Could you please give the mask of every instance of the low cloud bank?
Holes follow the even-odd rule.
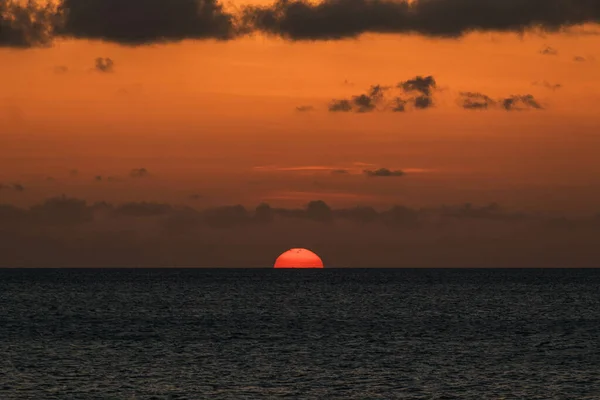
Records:
[[[600,215],[577,219],[547,216],[509,211],[496,204],[477,206],[469,204],[418,209],[399,205],[381,211],[367,205],[336,210],[321,200],[312,201],[301,209],[277,208],[264,203],[250,209],[240,205],[223,206],[202,210],[162,203],[140,202],[113,204],[102,202],[90,204],[80,199],[58,197],[26,209],[0,204],[0,267],[66,267],[181,266],[268,267],[278,254],[292,247],[308,247],[320,254],[328,265],[351,267],[580,267],[597,266],[600,261],[600,251],[595,240],[600,232]]]

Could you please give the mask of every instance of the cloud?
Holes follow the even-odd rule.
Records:
[[[405,173],[401,170],[392,170],[385,168],[379,168],[381,169],[373,170],[364,170],[363,173],[368,176],[371,177],[400,177],[405,175]]]
[[[510,111],[518,111],[528,109],[543,109],[543,108],[534,97],[533,95],[528,94],[526,95],[514,95],[506,98],[502,100],[502,106],[505,110]]]
[[[554,32],[569,27],[586,23],[595,23],[600,21],[600,4],[586,0],[555,0],[551,1],[493,0],[327,0],[315,3],[304,0],[278,0],[273,4],[265,6],[248,6],[243,9],[243,20],[245,24],[259,31],[293,40],[331,40],[356,37],[364,33],[381,33],[418,34],[432,37],[455,38],[474,31],[522,32],[528,30],[539,30],[547,32]]]
[[[462,108],[469,110],[486,110],[490,108],[499,106],[508,111],[516,111],[528,109],[544,109],[534,97],[535,96],[529,94],[525,95],[514,95],[496,100],[480,92],[461,92],[459,95],[459,103]]]
[[[344,99],[339,100],[337,99],[333,99],[330,104],[328,108],[330,112],[351,112],[353,107],[353,106],[350,100]]]
[[[548,46],[538,52],[543,55],[558,55],[558,50],[552,47]]]
[[[137,217],[151,217],[165,215],[171,212],[173,209],[172,205],[162,203],[146,202],[129,202],[114,208],[114,212],[116,216]]]
[[[86,39],[96,39],[130,46],[181,41],[187,39],[216,39],[223,40],[233,38],[236,34],[234,23],[234,16],[224,11],[222,5],[216,0],[62,0],[59,10],[64,14],[64,24],[57,28],[57,33],[62,36]]]
[[[492,106],[493,106],[497,103],[488,96],[484,94],[477,92],[460,92],[460,100],[462,108],[470,110],[478,110],[487,109]]]
[[[314,107],[309,105],[304,105],[302,106],[298,106],[296,107],[296,111],[301,112],[309,112],[314,110]]]
[[[52,4],[42,5],[35,1],[19,2],[12,0],[0,0],[0,47],[20,48],[41,47],[49,46],[52,41],[52,28],[56,24],[54,8]]]
[[[407,105],[412,104],[415,109],[426,109],[433,106],[432,92],[436,89],[436,84],[435,79],[431,76],[415,76],[417,77],[399,83],[394,86],[373,85],[364,93],[353,96],[349,99],[334,99],[329,105],[329,112],[350,112],[365,113],[375,111],[383,111],[402,112],[406,111]],[[389,93],[397,93],[390,98]]]
[[[536,81],[531,84],[535,86],[540,86],[554,91],[559,89],[562,88],[562,84],[553,84],[549,82],[544,80],[545,81]]]
[[[345,169],[333,169],[329,172],[334,175],[340,175],[349,174],[349,170]]]
[[[424,77],[418,76],[414,78],[400,83],[399,82],[398,87],[402,88],[405,92],[409,92],[416,91],[421,93],[425,96],[430,96],[432,91],[432,90],[436,88],[436,82],[433,76],[428,76]]]
[[[23,192],[25,191],[25,187],[21,184],[17,183],[7,185],[5,184],[0,183],[0,190],[8,189],[11,190],[18,192]]]
[[[573,56],[573,61],[576,62],[585,62],[589,61],[589,59],[585,57],[581,56],[575,56],[574,58]]]
[[[416,208],[400,204],[384,209],[376,209],[368,205],[337,209],[320,200],[313,200],[298,208],[277,208],[265,203],[251,209],[240,205],[217,207],[201,210],[167,204],[147,202],[114,205],[102,202],[89,205],[85,200],[63,197],[49,199],[28,209],[0,204],[0,241],[3,245],[0,266],[31,267],[58,265],[65,267],[201,267],[269,267],[277,255],[291,247],[298,246],[310,248],[320,255],[328,266],[355,267],[510,267],[523,265],[545,267],[591,267],[600,263],[600,250],[597,245],[600,217],[596,216],[574,218],[510,211],[495,204],[483,205],[464,204],[426,208]]]
[[[114,61],[109,58],[105,58],[99,57],[95,59],[95,70],[104,73],[110,73],[114,72]]]
[[[48,199],[42,203],[31,207],[29,211],[29,215],[32,221],[37,224],[64,225],[69,225],[80,224],[92,221],[93,217],[92,210],[84,200],[69,198],[62,196]]]
[[[383,101],[384,93],[390,87],[386,87],[379,85],[372,85],[366,93],[361,94],[354,96],[349,100],[334,100],[330,105],[330,111],[354,111],[360,113],[364,113],[374,111],[378,105]]]
[[[143,178],[149,176],[149,173],[147,169],[145,168],[135,168],[137,169],[132,169],[130,172],[130,176],[134,178]]]

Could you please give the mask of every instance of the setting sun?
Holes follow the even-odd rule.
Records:
[[[275,262],[274,268],[324,268],[323,262],[319,256],[310,250],[299,248],[294,248],[282,253]]]

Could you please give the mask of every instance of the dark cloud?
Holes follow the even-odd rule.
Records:
[[[571,217],[510,211],[494,204],[480,206],[469,204],[428,208],[417,208],[398,205],[381,210],[366,206],[337,210],[319,199],[297,209],[275,208],[266,203],[250,210],[238,205],[199,210],[166,204],[147,202],[114,205],[103,202],[89,204],[82,200],[62,196],[48,200],[27,209],[0,204],[0,241],[2,248],[0,266],[21,267],[114,267],[187,266],[236,267],[269,266],[277,255],[288,248],[299,245],[313,249],[330,265],[354,267],[509,267],[513,266],[570,267],[596,266],[600,261],[600,250],[597,245],[600,217]]]
[[[314,110],[314,107],[309,105],[304,105],[302,106],[298,106],[296,107],[296,111],[301,112],[309,112]]]
[[[42,5],[35,1],[20,2],[12,0],[0,0],[0,47],[25,48],[50,45],[52,41],[52,29],[57,21],[52,4]]]
[[[541,50],[540,49],[540,54],[545,55],[558,55],[558,50],[552,47],[548,46]]]
[[[578,62],[585,62],[589,60],[585,57],[581,56],[575,56],[573,59],[573,61]]]
[[[112,59],[108,58],[99,57],[95,59],[95,70],[101,72],[106,73],[110,73],[114,72],[114,62]]]
[[[353,112],[364,113],[378,110],[383,111],[402,112],[406,111],[407,105],[410,104],[416,109],[426,109],[434,106],[432,93],[436,88],[436,84],[435,79],[431,76],[422,77],[417,75],[417,77],[398,83],[395,87],[378,85],[371,86],[365,93],[353,96],[349,99],[336,99],[331,102],[329,106],[329,111],[336,112]],[[387,94],[395,92],[400,92],[402,96],[391,97]]]
[[[187,39],[229,39],[235,36],[234,17],[224,11],[222,5],[216,0],[63,0],[59,10],[64,13],[65,19],[64,23],[58,30],[59,35],[77,38],[102,40],[127,45],[138,45],[179,41]]]
[[[534,97],[535,96],[529,94],[525,95],[514,95],[496,100],[482,93],[476,92],[461,92],[459,96],[459,103],[462,108],[469,110],[485,110],[494,107],[499,106],[508,111],[516,111],[528,109],[544,109]]]
[[[363,173],[368,176],[371,177],[400,177],[405,175],[404,171],[398,170],[392,170],[385,168],[379,168],[381,169],[373,170],[364,170]]]
[[[209,226],[215,228],[224,228],[248,224],[251,220],[251,216],[247,209],[241,205],[236,205],[232,206],[225,206],[214,208],[207,210],[203,213],[203,221]]]
[[[4,184],[0,183],[0,190],[6,189],[13,190],[17,192],[23,192],[25,191],[25,187],[21,184],[17,183],[11,184]]]
[[[394,112],[402,112],[406,111],[406,107],[407,101],[399,97],[397,97],[393,100],[391,110]]]
[[[352,111],[360,113],[364,113],[374,111],[378,105],[382,103],[385,91],[390,88],[379,85],[372,85],[366,93],[354,96],[350,99],[333,100],[329,106],[329,111],[336,112],[350,112]]]
[[[114,208],[114,212],[116,216],[139,217],[151,217],[165,215],[172,211],[173,207],[168,204],[148,202],[131,202],[119,206]]]
[[[398,87],[402,88],[406,92],[410,92],[415,91],[419,92],[425,96],[430,96],[432,91],[432,90],[436,88],[436,82],[433,76],[428,76],[424,77],[420,76],[415,77],[415,78],[399,83]]]
[[[460,100],[461,106],[465,109],[474,110],[478,110],[487,109],[492,106],[493,106],[497,103],[488,96],[484,94],[477,92],[460,92]]]
[[[506,98],[502,100],[502,106],[505,110],[510,111],[518,111],[528,109],[544,109],[536,100],[533,95],[528,94],[526,95],[514,95]]]
[[[339,100],[336,99],[332,100],[328,108],[330,112],[351,112],[353,107],[351,101],[346,99],[343,99]]]
[[[429,108],[433,106],[433,101],[431,97],[430,96],[422,95],[423,96],[418,96],[414,98],[414,106],[418,109],[425,109]]]
[[[532,85],[537,86],[543,87],[554,91],[559,89],[562,88],[562,84],[554,84],[544,80],[545,81],[536,81],[532,83]]]
[[[38,224],[61,225],[71,225],[80,224],[92,221],[93,217],[92,209],[87,204],[84,200],[69,198],[64,196],[49,199],[41,204],[32,206],[29,211],[29,215],[32,221]]]
[[[145,168],[135,168],[137,169],[132,169],[130,172],[130,176],[134,178],[143,178],[149,176],[149,173],[147,169]]]
[[[530,29],[552,32],[584,23],[595,23],[600,21],[600,3],[588,0],[443,0],[327,0],[315,3],[304,0],[278,0],[274,4],[266,6],[248,6],[243,11],[243,21],[254,29],[270,34],[281,36],[291,40],[330,40],[356,37],[364,33],[382,33],[419,34],[427,36],[455,38],[473,31],[523,32]]]
[[[99,182],[103,180],[103,177],[100,175],[96,176],[94,178],[95,181]]]

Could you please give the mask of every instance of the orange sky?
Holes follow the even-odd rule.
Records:
[[[31,203],[47,196],[65,193],[95,200],[156,200],[186,203],[193,193],[201,196],[194,204],[255,203],[262,200],[277,204],[302,204],[316,197],[335,203],[387,205],[400,202],[415,205],[494,201],[519,207],[560,209],[570,211],[600,210],[600,120],[596,111],[600,104],[599,37],[594,35],[472,34],[460,40],[445,40],[396,35],[367,35],[355,40],[297,43],[259,36],[226,42],[194,41],[165,45],[130,47],[80,40],[58,41],[49,49],[0,50],[0,183],[20,182],[28,189],[23,194],[0,190],[0,201]],[[326,111],[329,100],[363,93],[371,84],[394,84],[418,75],[433,75],[438,83],[435,109],[402,113],[337,114]],[[462,110],[455,101],[460,91],[477,91],[495,97],[532,93],[546,109],[519,112]],[[408,169],[403,178],[368,178],[360,173],[363,168]],[[105,56],[114,60],[114,73],[94,72],[94,59]],[[349,176],[334,176],[327,169],[277,170],[305,166],[349,169]],[[147,179],[131,180],[129,170],[145,166],[151,173]],[[531,84],[536,81],[562,84],[558,91]],[[548,56],[538,52],[548,45],[558,50],[558,55]],[[96,175],[117,178],[112,182],[93,182]],[[301,113],[294,108],[304,105],[314,106],[314,111]],[[587,58],[585,62],[574,62],[575,55]],[[62,74],[55,71],[60,65],[69,69]],[[72,169],[78,169],[78,176],[69,176]]]

